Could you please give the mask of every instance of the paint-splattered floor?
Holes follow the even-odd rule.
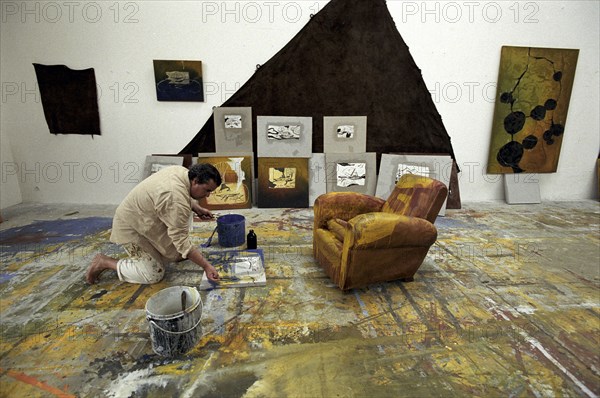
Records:
[[[186,261],[170,268],[164,281],[151,287],[120,283],[114,274],[104,273],[96,286],[84,283],[86,266],[97,251],[115,255],[119,248],[107,243],[113,206],[21,205],[3,210],[0,239],[2,266],[0,274],[1,339],[0,344],[0,396],[13,397],[214,397],[414,397],[599,396],[600,390],[600,209],[597,201],[586,202],[512,206],[501,203],[466,204],[462,210],[448,210],[445,218],[438,218],[439,239],[412,283],[392,282],[344,293],[331,284],[311,257],[312,209],[258,209],[235,211],[246,216],[246,227],[255,229],[265,254],[268,279],[266,287],[205,291],[201,293],[204,305],[201,341],[188,354],[174,360],[153,354],[144,306],[151,295],[171,285],[198,285],[202,277],[194,265]],[[192,230],[196,244],[206,241],[215,224],[197,222]]]

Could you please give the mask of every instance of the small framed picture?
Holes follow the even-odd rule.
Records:
[[[257,116],[257,157],[285,157],[290,158],[294,157],[305,158],[310,158],[312,153],[312,117],[294,117],[272,116]]]
[[[362,153],[366,152],[366,140],[367,116],[325,116],[323,120],[323,140],[325,153]]]
[[[363,193],[371,195],[375,195],[376,181],[377,177],[376,170],[376,152],[370,152],[368,153],[326,153],[327,181],[327,192],[342,192],[347,191]]]
[[[235,152],[240,151],[249,152],[253,152],[252,133],[252,111],[251,107],[216,107],[213,112],[215,137],[215,148],[217,152]]]

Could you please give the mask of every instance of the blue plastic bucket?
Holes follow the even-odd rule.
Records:
[[[245,243],[245,217],[238,214],[227,214],[229,215],[224,215],[217,218],[217,230],[219,241],[219,245],[223,247],[234,247],[242,245]]]

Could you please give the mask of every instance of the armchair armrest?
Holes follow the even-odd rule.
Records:
[[[354,192],[331,192],[319,196],[315,201],[314,206],[314,228],[315,232],[319,228],[324,228],[329,220],[337,218],[347,221],[362,213],[377,212],[381,210],[385,201],[377,197]]]
[[[375,249],[405,247],[429,247],[437,240],[437,230],[435,226],[427,220],[419,218],[389,213],[376,212],[363,214],[356,216],[348,221],[348,227],[344,240],[344,250],[349,249]]]

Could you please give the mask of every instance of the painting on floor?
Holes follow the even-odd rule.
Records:
[[[204,207],[210,210],[252,208],[253,158],[252,153],[241,153],[202,153],[198,154],[198,163],[208,163],[214,165],[219,171],[222,179],[222,183],[208,198],[204,198],[199,201],[200,206]]]
[[[258,207],[267,208],[281,208],[285,207],[298,208],[304,208],[308,207],[309,188],[308,173],[308,158],[258,158],[258,168],[257,201]]]
[[[158,101],[187,101],[204,102],[202,70],[202,61],[178,60],[153,60],[156,90]]]
[[[522,173],[550,173],[556,171],[565,130],[567,115],[579,50],[502,46],[495,108],[487,172],[493,174]]]
[[[202,290],[208,290],[218,288],[251,287],[266,285],[266,276],[264,264],[264,257],[261,249],[253,250],[238,250],[218,251],[210,252],[206,254],[207,259],[218,271],[220,278],[220,283],[216,284],[209,281],[204,273],[199,288]]]

